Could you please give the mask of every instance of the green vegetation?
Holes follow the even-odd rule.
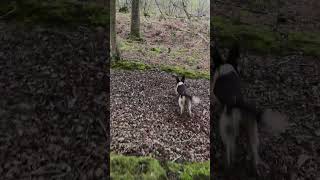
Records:
[[[140,51],[141,49],[141,47],[136,43],[135,43],[131,40],[120,40],[119,38],[119,49],[122,51]]]
[[[191,70],[178,66],[171,66],[165,65],[153,66],[137,61],[119,60],[121,61],[113,61],[111,65],[111,68],[117,69],[132,70],[141,70],[141,71],[157,68],[161,70],[169,73],[173,73],[181,76],[184,75],[185,75],[185,77],[192,79],[210,79],[210,75],[209,72],[206,72]]]
[[[141,71],[151,69],[151,66],[148,65],[138,61],[132,61],[121,60],[117,61],[113,61],[111,65],[111,68],[117,69],[132,70],[143,70]]]
[[[210,162],[208,161],[205,162],[189,163],[182,164],[169,162],[165,163],[165,165],[164,166],[167,172],[167,174],[169,174],[173,176],[178,177],[178,179],[189,180],[199,179],[200,180],[210,179]]]
[[[243,47],[250,50],[263,54],[271,53],[274,54],[286,54],[291,51],[302,51],[307,55],[311,55],[320,56],[320,33],[303,32],[289,32],[287,40],[283,39],[279,33],[272,31],[271,27],[259,25],[249,25],[236,23],[232,23],[232,21],[218,16],[212,18],[211,25],[217,28],[217,37],[221,42],[222,46],[229,47],[236,39],[241,41]]]
[[[173,73],[181,76],[183,75],[188,78],[195,79],[210,79],[210,75],[209,72],[197,71],[188,69],[178,66],[173,66],[163,65],[159,67],[161,70],[169,73]]]
[[[112,154],[110,158],[111,161],[110,166],[110,175],[112,179],[117,180],[121,180],[140,179],[157,180],[166,179],[166,174],[163,168],[162,168],[157,160],[147,157],[138,157],[128,156],[116,155]]]
[[[15,21],[21,23],[26,24],[61,25],[68,26],[77,25],[102,26],[106,26],[109,21],[109,13],[107,8],[104,8],[93,3],[87,3],[83,4],[76,1],[68,0],[45,1],[41,0],[30,0],[26,1],[1,1],[0,6],[0,14],[6,16],[2,18],[8,21]]]
[[[160,162],[154,158],[148,157],[139,157],[131,156],[117,155],[112,153],[110,157],[111,162],[110,165],[110,172],[111,178],[116,180],[125,179],[145,179],[150,180],[173,179],[171,178],[184,180],[203,179],[209,179],[210,173],[210,165],[209,161],[205,162],[185,163],[180,163],[182,164],[171,162]]]

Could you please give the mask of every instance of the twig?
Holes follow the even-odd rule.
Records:
[[[203,35],[199,33],[194,33],[197,35],[201,37],[204,41],[208,43],[209,42]],[[178,28],[177,29],[184,32],[192,33],[193,32],[185,30]]]
[[[285,60],[277,63],[274,63],[268,66],[269,67],[276,66],[274,65],[280,66],[278,65],[284,64],[290,61],[292,59],[287,59],[289,60]]]
[[[100,125],[104,132],[106,138],[108,139],[109,138],[108,135],[109,134],[106,129],[104,124],[102,123],[101,119],[98,119],[98,121]]]
[[[177,143],[182,143],[187,142],[192,140],[196,135],[194,134],[190,139],[179,141],[174,141]]]
[[[15,12],[17,8],[16,7],[15,5],[13,9],[9,11],[5,14],[1,16],[0,15],[0,19],[4,18],[9,15]]]
[[[179,155],[173,160],[171,161],[174,162],[183,156]]]

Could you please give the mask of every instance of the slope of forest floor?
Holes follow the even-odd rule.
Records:
[[[226,0],[228,1],[217,1],[214,5],[213,16],[211,19],[211,25],[216,30],[211,33],[216,34],[215,39],[219,41],[220,45],[227,46],[231,45],[235,38],[240,40],[244,49],[248,50],[255,53],[268,54],[289,55],[294,53],[299,54],[310,55],[320,57],[320,29],[319,25],[320,23],[318,7],[320,7],[320,3],[315,1],[311,2],[301,1],[293,0],[295,1],[281,1],[282,4],[278,4],[279,1],[232,1]]]
[[[209,19],[207,18],[196,19],[189,21],[185,19],[173,18],[169,18],[160,20],[158,17],[145,17],[141,16],[141,33],[142,41],[134,41],[130,40],[130,14],[117,13],[117,28],[118,42],[122,58],[128,60],[137,60],[150,65],[160,65],[179,66],[188,69],[209,72],[209,62],[210,58],[209,43]]]

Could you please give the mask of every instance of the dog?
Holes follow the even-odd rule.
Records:
[[[196,96],[192,96],[187,93],[187,87],[185,83],[185,76],[182,76],[182,77],[180,80],[178,76],[175,76],[176,80],[176,84],[175,91],[177,95],[179,95],[178,103],[180,108],[180,115],[182,115],[184,111],[186,105],[188,108],[188,112],[190,117],[194,116],[193,115],[191,111],[192,105],[193,104],[199,104],[200,102],[200,98]]]
[[[239,135],[240,127],[244,127],[249,139],[248,144],[251,151],[251,159],[256,172],[257,172],[257,166],[260,165],[267,166],[261,159],[258,152],[259,143],[258,124],[262,124],[274,133],[283,130],[286,125],[286,117],[280,113],[269,109],[261,110],[248,103],[244,98],[242,92],[240,73],[240,69],[238,61],[240,57],[240,49],[239,44],[237,41],[230,50],[228,58],[225,61],[220,54],[216,43],[213,48],[213,60],[214,64],[211,68],[213,73],[212,82],[213,93],[222,111],[219,121],[219,130],[221,139],[226,149],[226,156],[228,168],[233,164],[236,150],[236,140]]]

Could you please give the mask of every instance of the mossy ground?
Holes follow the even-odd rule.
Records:
[[[103,7],[93,3],[80,3],[76,1],[70,0],[61,0],[49,1],[43,0],[13,1],[0,1],[0,14],[5,16],[1,18],[7,21],[11,21],[28,25],[49,25],[70,26],[77,25],[100,26],[106,26],[109,22],[109,10],[105,7]],[[7,13],[11,11],[11,13]]]
[[[198,179],[209,179],[210,173],[210,165],[209,161],[205,162],[182,163],[166,162],[162,162],[150,157],[141,157],[131,156],[117,155],[112,153],[110,157],[111,162],[110,165],[110,172],[111,178],[116,180],[125,179],[146,179],[150,180],[173,179],[189,180]]]
[[[290,52],[295,51],[301,51],[307,55],[320,56],[320,32],[299,32],[289,31],[287,35],[289,38],[282,38],[282,35],[278,32],[272,31],[271,27],[267,26],[257,25],[250,25],[246,24],[236,23],[228,19],[216,16],[211,19],[211,26],[214,26],[216,30],[217,36],[222,46],[229,47],[235,40],[239,40],[244,48],[258,53],[267,54],[277,54],[284,55]]]
[[[117,61],[113,61],[111,65],[111,68],[115,69],[134,70],[140,70],[142,71],[152,69],[159,69],[162,71],[181,76],[183,75],[188,78],[193,79],[210,79],[210,75],[209,72],[192,70],[184,68],[184,67],[177,66],[161,65],[154,65],[152,66],[139,61],[132,61],[124,60],[121,60]]]

